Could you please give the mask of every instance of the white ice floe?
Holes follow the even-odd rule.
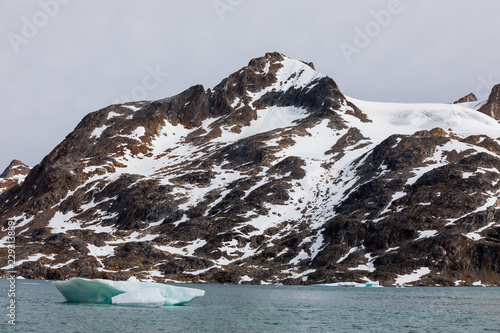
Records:
[[[365,283],[351,282],[343,282],[324,284],[318,284],[314,286],[329,287],[382,287],[379,283],[378,281],[370,281]]]
[[[193,288],[180,287],[163,284],[148,282],[141,282],[134,278],[132,278],[127,281],[115,281],[100,279],[71,278],[70,280],[53,282],[56,288],[58,289],[68,302],[81,303],[91,303],[116,304],[134,306],[157,306],[160,301],[160,295],[164,300],[161,305],[182,305],[191,301],[196,298],[204,296],[205,291]],[[124,296],[116,298],[119,294]]]

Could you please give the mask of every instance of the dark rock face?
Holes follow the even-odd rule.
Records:
[[[345,99],[333,80],[316,72],[311,64],[290,59],[279,53],[269,53],[254,60],[212,89],[195,86],[176,96],[157,101],[113,105],[88,115],[41,163],[33,168],[22,184],[11,188],[0,196],[0,219],[3,229],[15,224],[17,269],[19,275],[29,278],[63,279],[77,276],[95,278],[125,279],[131,275],[157,280],[217,283],[273,283],[304,284],[346,281],[380,280],[382,284],[393,284],[418,273],[413,284],[434,285],[471,284],[479,280],[488,284],[499,284],[500,225],[497,221],[500,187],[500,140],[483,135],[459,135],[447,128],[421,129],[403,133],[392,133],[389,126]],[[7,258],[7,247],[0,247],[1,258]],[[383,116],[400,126],[397,116]],[[426,114],[433,120],[437,111],[429,110]],[[7,266],[7,259],[2,259],[0,265]]]
[[[408,181],[410,168],[424,166],[425,162],[436,150],[452,141],[450,137],[422,137],[421,134],[401,138],[396,147],[394,137],[389,138],[373,151],[367,163],[361,167],[363,176],[370,180],[357,188],[337,209],[339,215],[328,222],[324,235],[329,244],[312,262],[318,268],[329,262],[331,267],[321,273],[340,280],[345,273],[337,273],[346,269],[344,265],[351,266],[359,263],[361,270],[374,270],[368,277],[377,280],[387,278],[396,270],[401,274],[409,274],[421,267],[435,267],[436,271],[419,283],[432,285],[436,283],[450,285],[452,281],[462,280],[470,284],[472,279],[489,276],[493,272],[498,272],[496,258],[490,247],[498,249],[499,233],[500,229],[493,218],[499,204],[496,197],[489,199],[487,193],[498,193],[497,173],[472,176],[464,179],[464,173],[491,166],[495,170],[500,166],[498,158],[486,153],[463,157],[426,173],[414,183]],[[471,232],[492,223],[497,226],[490,230],[492,238],[484,239],[488,252],[486,264],[473,260],[472,253],[480,243]],[[492,199],[492,206],[479,214],[468,214],[475,207],[481,206]],[[381,165],[387,165],[386,174],[376,177]],[[466,274],[455,265],[459,263],[470,268]],[[350,247],[358,250],[347,257],[342,257]]]
[[[479,111],[488,115],[492,117],[497,120],[500,120],[500,84],[498,84],[493,87],[489,97],[487,103],[480,108]]]
[[[23,182],[25,177],[30,172],[30,168],[22,162],[18,160],[13,160],[0,176],[0,194],[13,187]]]

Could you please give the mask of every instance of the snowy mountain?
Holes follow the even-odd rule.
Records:
[[[74,276],[124,279],[134,275],[142,279],[220,283],[326,283],[344,281],[379,281],[387,285],[403,281],[426,285],[482,284],[500,284],[500,223],[497,216],[500,188],[500,125],[495,119],[460,104],[407,104],[367,102],[344,96],[332,79],[317,72],[312,65],[275,53],[269,53],[226,78],[211,90],[196,85],[176,96],[156,101],[113,105],[86,116],[70,135],[36,166],[21,184],[0,195],[0,218],[4,231],[9,224],[16,224],[17,271],[23,277],[61,279]],[[0,236],[1,268],[9,269],[5,254],[9,238],[5,230]]]
[[[13,187],[22,183],[29,172],[30,168],[22,162],[18,160],[13,160],[0,176],[0,194]]]

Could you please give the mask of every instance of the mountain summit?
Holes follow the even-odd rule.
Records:
[[[18,160],[13,160],[0,176],[0,194],[4,192],[10,188],[15,186],[23,182],[26,176],[30,172],[30,168],[22,162]]]
[[[69,135],[29,173],[24,182],[0,195],[0,212],[2,227],[15,223],[19,275],[29,278],[65,279],[74,276],[97,278],[125,279],[132,275],[143,279],[219,283],[273,283],[306,284],[345,281],[381,281],[382,285],[406,282],[427,285],[445,285],[481,283],[497,284],[500,277],[500,225],[496,217],[500,187],[500,125],[493,118],[460,105],[372,103],[343,96],[334,80],[317,72],[311,64],[295,60],[278,53],[270,53],[255,59],[210,90],[196,85],[175,96],[152,102],[142,101],[110,106],[87,115]],[[6,253],[6,236],[4,231],[0,253]],[[7,259],[2,259],[2,266],[7,270]]]

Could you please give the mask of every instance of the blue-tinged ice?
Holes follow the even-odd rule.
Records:
[[[58,289],[68,302],[83,303],[119,304],[123,305],[140,306],[154,306],[161,301],[160,296],[164,299],[162,305],[182,305],[191,301],[196,298],[204,296],[205,291],[199,289],[173,286],[164,284],[148,282],[141,282],[135,279],[129,279],[129,281],[115,281],[100,279],[71,278],[70,280],[54,282],[55,287]],[[116,299],[112,298],[123,294],[128,294]]]

